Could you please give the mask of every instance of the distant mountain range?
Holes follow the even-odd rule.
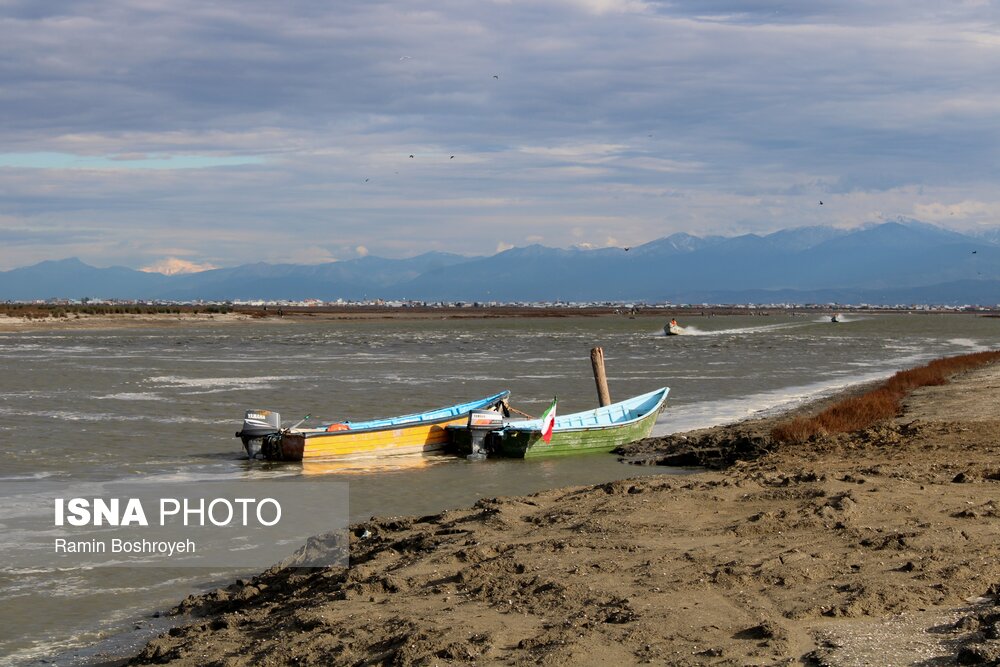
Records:
[[[443,253],[430,253],[407,259],[364,258],[318,265],[270,264],[261,263],[171,276],[119,267],[93,268],[76,259],[45,262],[0,273],[0,301],[58,298],[95,298],[193,300],[406,299],[424,301],[630,301],[692,303],[860,303],[883,304],[920,303],[994,305],[1000,303],[1000,229],[973,236],[914,221],[877,224],[849,230],[820,227],[793,228],[762,236],[753,234],[731,237],[676,234],[632,248],[557,249],[536,245],[511,249],[488,257],[468,257]]]

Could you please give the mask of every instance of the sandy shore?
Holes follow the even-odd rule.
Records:
[[[381,518],[353,527],[350,570],[272,571],[205,596],[187,598],[177,610],[195,614],[191,623],[152,640],[131,664],[225,665],[288,664],[509,664],[588,665],[654,663],[676,665],[1000,665],[1000,364],[915,392],[898,420],[859,434],[830,438],[808,446],[777,447],[766,438],[769,422],[744,423],[641,444],[631,454],[648,462],[680,455],[724,466],[721,470],[553,490],[531,496],[481,499],[474,507],[431,516]]]
[[[37,332],[57,330],[86,330],[198,325],[221,325],[247,322],[255,319],[240,313],[198,313],[162,314],[123,314],[110,315],[94,315],[82,314],[78,316],[34,318],[0,316],[0,333],[27,332]],[[267,321],[279,321],[275,318]]]

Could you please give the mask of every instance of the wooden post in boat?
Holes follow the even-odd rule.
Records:
[[[591,359],[595,381],[598,393],[599,405],[602,407],[610,404],[611,400],[605,370],[603,349],[600,347],[594,347],[591,352]]]

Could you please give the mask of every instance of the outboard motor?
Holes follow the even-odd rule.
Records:
[[[480,460],[486,458],[487,452],[485,442],[489,433],[503,428],[503,414],[499,412],[490,410],[476,410],[469,413],[468,426],[471,453],[466,457],[471,460]]]
[[[240,437],[250,459],[256,458],[260,454],[263,441],[266,436],[280,433],[281,427],[281,418],[278,412],[266,410],[248,410],[245,414],[242,430],[236,433],[235,437]]]

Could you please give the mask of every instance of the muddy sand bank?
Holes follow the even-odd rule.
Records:
[[[384,517],[353,527],[349,570],[276,570],[182,603],[177,610],[194,614],[189,623],[155,639],[129,664],[225,665],[290,664],[476,664],[867,665],[1000,664],[1000,364],[961,375],[948,385],[920,389],[907,400],[902,417],[862,433],[828,438],[805,446],[777,446],[767,440],[768,421],[752,422],[641,443],[628,456],[653,462],[678,455],[677,463],[709,463],[723,468],[689,475],[642,478],[595,486],[557,489],[525,497],[484,498],[471,508],[422,517]]]
[[[661,326],[675,315],[686,321],[722,316],[759,316],[786,315],[812,317],[826,314],[823,310],[802,308],[755,308],[751,310],[733,307],[645,307],[634,310],[621,306],[562,307],[548,306],[368,306],[282,307],[259,308],[239,307],[223,312],[186,307],[178,312],[94,313],[83,310],[68,309],[62,316],[50,316],[54,307],[31,316],[22,314],[20,309],[8,307],[5,312],[0,303],[0,333],[39,332],[58,330],[129,329],[194,325],[224,325],[236,323],[259,323],[281,324],[358,321],[411,320],[544,319],[582,317],[643,319],[656,320]],[[922,315],[952,314],[967,317],[997,317],[997,313],[934,312],[878,309],[876,313],[903,312]]]
[[[6,316],[0,317],[0,333],[63,331],[121,329],[137,329],[158,327],[223,325],[255,321],[251,316],[239,313],[127,314],[93,315],[85,314],[62,317],[24,317]]]

